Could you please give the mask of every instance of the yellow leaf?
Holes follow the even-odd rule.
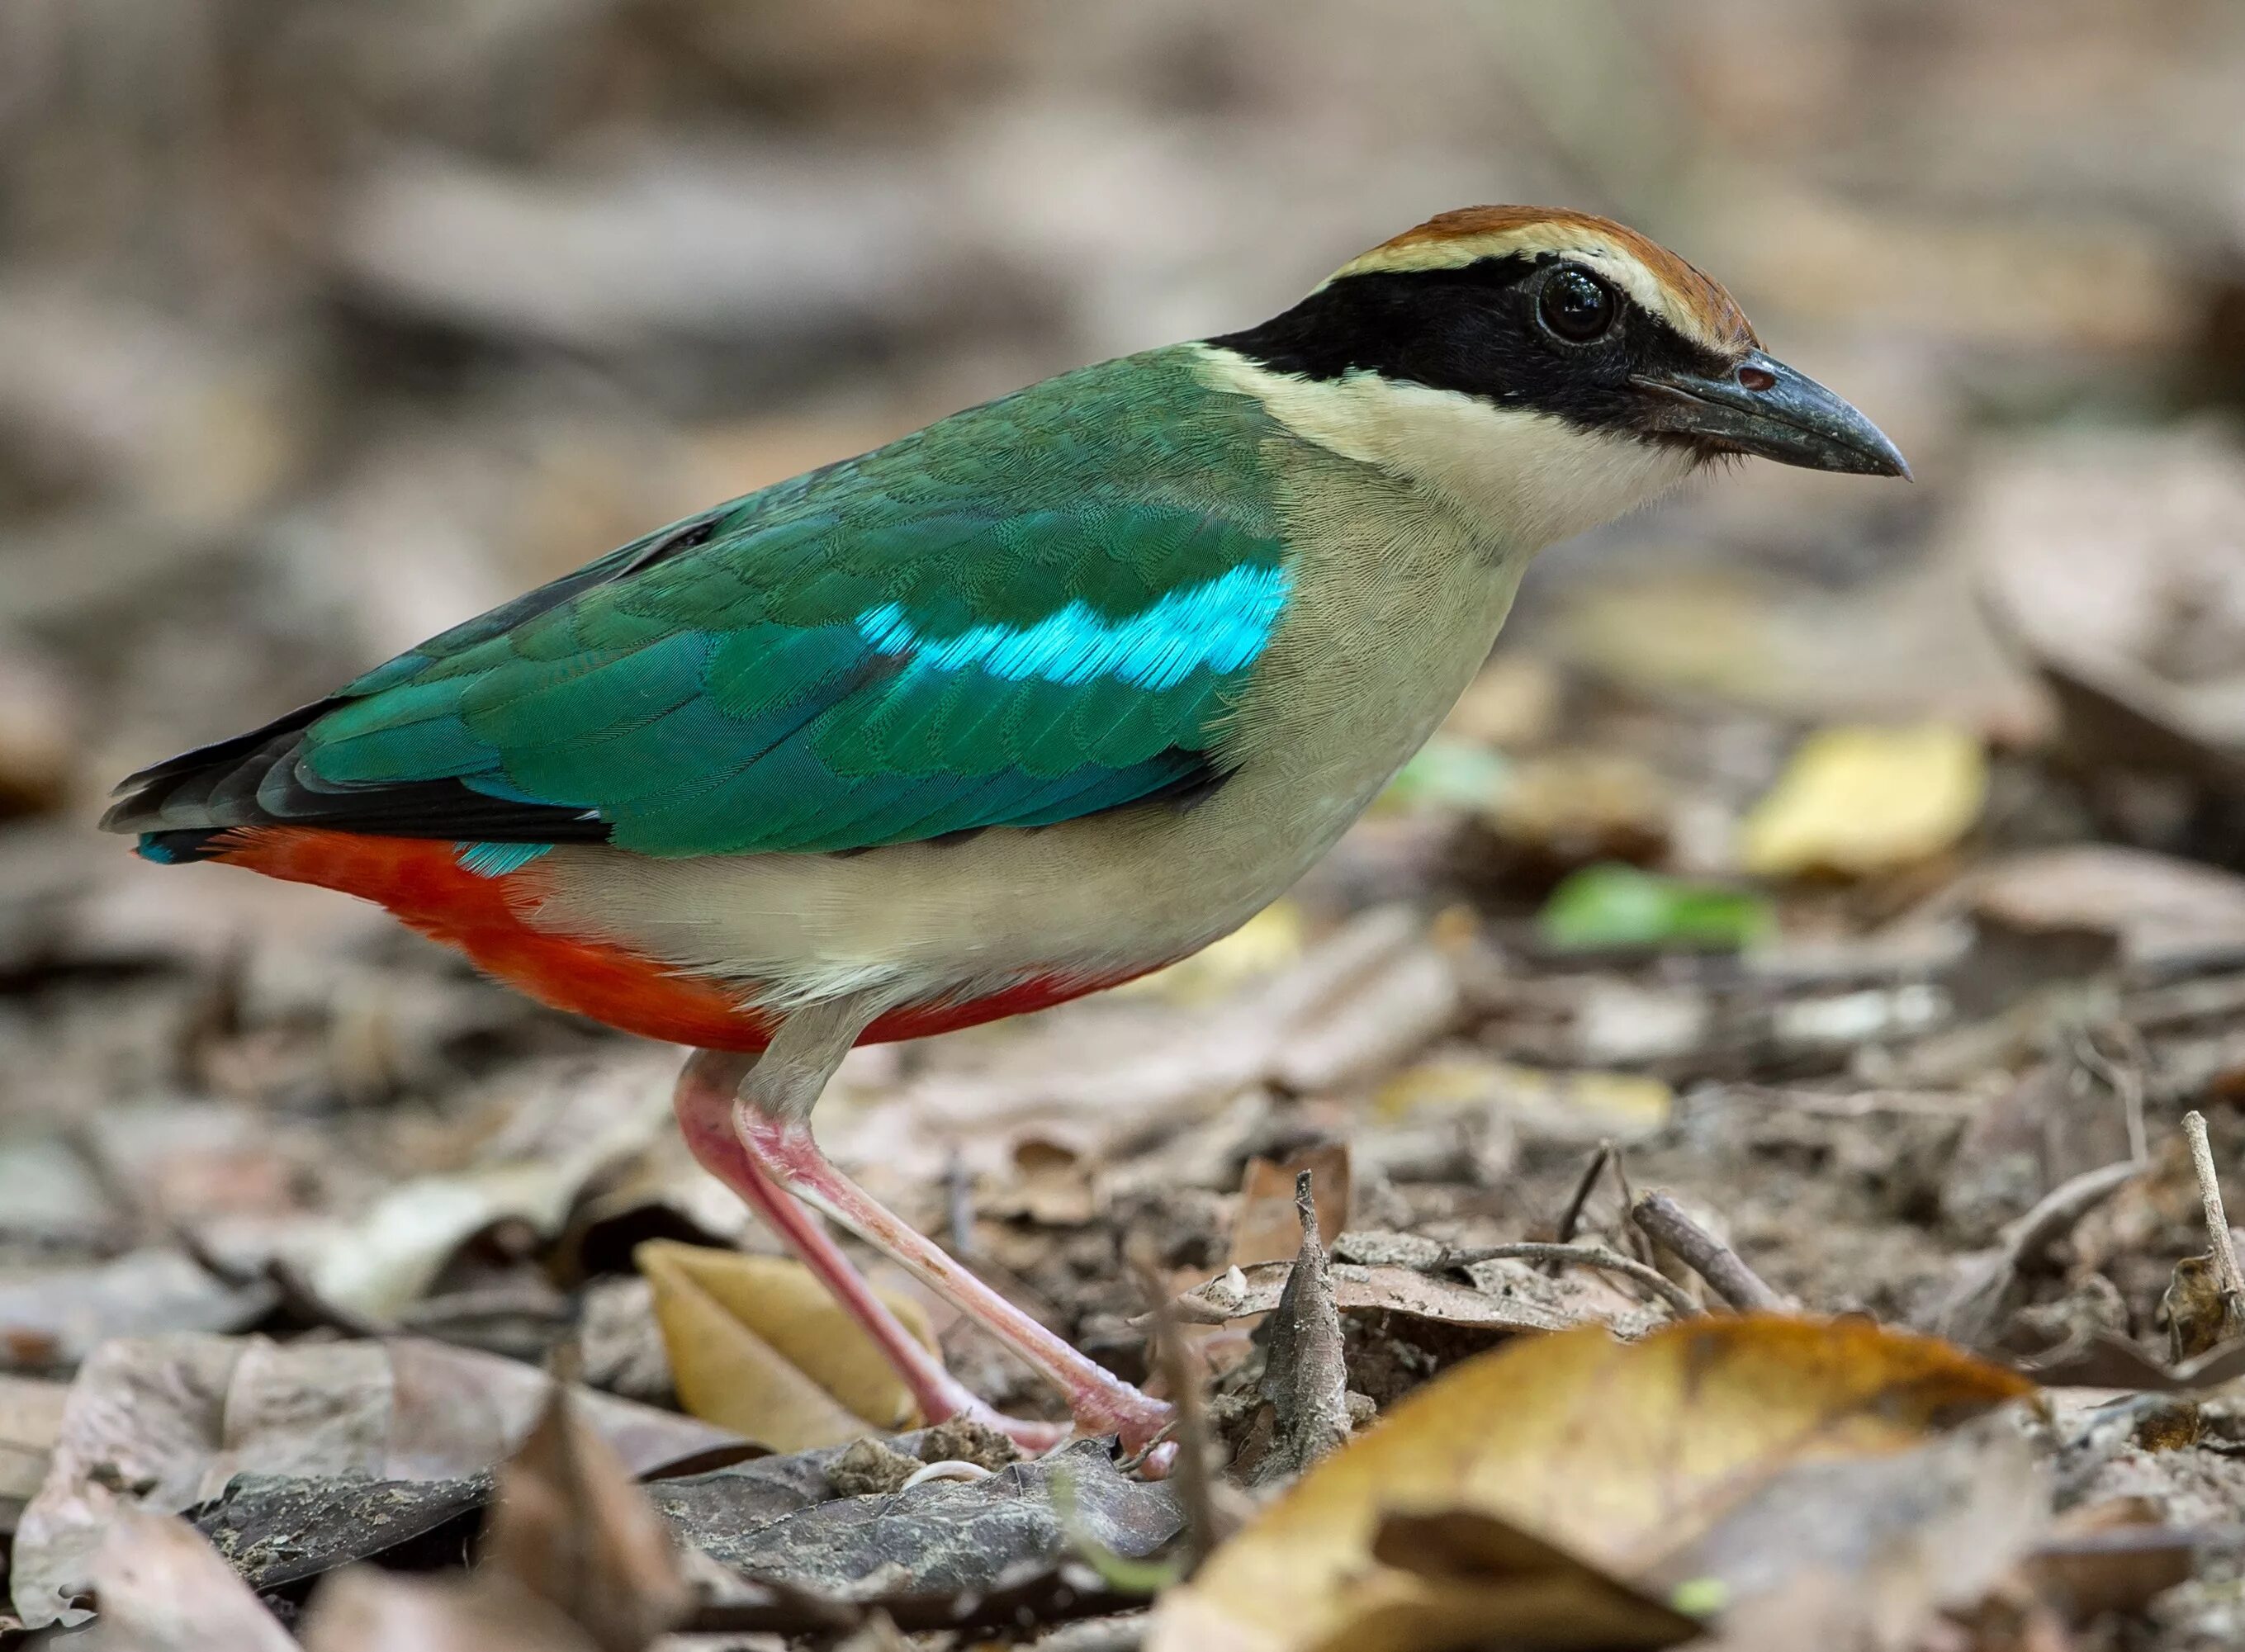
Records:
[[[1116,989],[1122,994],[1154,997],[1187,1008],[1220,1002],[1250,984],[1279,973],[1298,961],[1306,949],[1306,924],[1300,908],[1284,897],[1265,908],[1236,930],[1190,957]]]
[[[1674,1093],[1666,1083],[1651,1076],[1590,1069],[1543,1069],[1463,1053],[1438,1054],[1397,1072],[1376,1090],[1372,1104],[1377,1118],[1389,1122],[1458,1112],[1499,1110],[1534,1134],[1543,1138],[1638,1140],[1665,1127],[1673,1108]]]
[[[690,1414],[734,1430],[778,1452],[792,1452],[911,1426],[917,1416],[910,1396],[872,1338],[851,1319],[807,1269],[797,1262],[652,1239],[634,1249],[634,1263],[653,1285],[655,1303],[681,1403]],[[885,1291],[879,1293],[916,1338],[933,1351],[938,1347],[923,1310],[912,1298]]]
[[[1384,1516],[1372,1545],[1373,1559],[1399,1574],[1394,1601],[1352,1622],[1316,1652],[1358,1652],[1399,1642],[1414,1648],[1486,1646],[1496,1630],[1510,1652],[1558,1652],[1564,1648],[1604,1652],[1650,1652],[1696,1639],[1702,1627],[1696,1620],[1645,1593],[1618,1582],[1581,1560],[1491,1516],[1455,1509],[1434,1515]]]
[[[1890,1454],[2029,1390],[2028,1383],[1939,1342],[1869,1324],[1765,1316],[1681,1323],[1624,1345],[1594,1326],[1522,1341],[1462,1364],[1398,1405],[1382,1424],[1319,1465],[1162,1603],[1149,1652],[1299,1652],[1344,1645],[1352,1652],[1433,1652],[1504,1638],[1502,1622],[1483,1619],[1478,1641],[1456,1640],[1454,1613],[1429,1597],[1427,1578],[1378,1559],[1374,1545],[1387,1517],[1461,1511],[1489,1516],[1624,1580],[1638,1577],[1776,1474],[1805,1463]]]
[[[1787,877],[1816,870],[1860,876],[1904,867],[1950,849],[1972,827],[1984,803],[1987,779],[1983,748],[1973,735],[1951,725],[1929,724],[1902,728],[1844,727],[1825,729],[1802,743],[1774,787],[1749,814],[1741,829],[1741,858],[1746,870],[1760,876]]]

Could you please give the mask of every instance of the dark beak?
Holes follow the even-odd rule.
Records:
[[[1789,464],[1830,471],[1909,477],[1909,467],[1892,443],[1855,408],[1819,383],[1755,349],[1719,376],[1673,373],[1639,375],[1631,381],[1648,399],[1646,426],[1652,430],[1701,439],[1715,449],[1754,455]]]

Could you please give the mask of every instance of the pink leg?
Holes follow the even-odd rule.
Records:
[[[828,1162],[804,1122],[770,1115],[744,1099],[734,1107],[732,1124],[748,1159],[765,1175],[813,1203],[916,1274],[1063,1391],[1078,1428],[1089,1434],[1117,1433],[1126,1452],[1139,1452],[1154,1441],[1170,1422],[1173,1409],[1116,1378],[1001,1297],[940,1249],[884,1208]]]
[[[899,1374],[928,1424],[968,1416],[1004,1431],[1026,1450],[1042,1452],[1068,1434],[1062,1426],[1002,1417],[963,1387],[884,1304],[814,1215],[790,1197],[745,1147],[733,1123],[736,1087],[753,1064],[753,1058],[698,1051],[681,1075],[675,1098],[675,1111],[688,1146],[702,1166],[736,1191],[816,1275],[849,1314],[873,1337]]]

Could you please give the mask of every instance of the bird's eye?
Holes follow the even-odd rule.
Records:
[[[1612,290],[1604,282],[1579,268],[1569,267],[1558,270],[1543,285],[1537,305],[1542,323],[1556,336],[1570,343],[1588,343],[1604,335],[1613,325],[1618,308]]]

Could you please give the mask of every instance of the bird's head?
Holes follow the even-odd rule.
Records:
[[[1625,512],[1716,457],[1746,455],[1826,471],[1907,477],[1909,468],[1894,445],[1849,403],[1763,352],[1752,326],[1726,289],[1683,259],[1616,222],[1587,214],[1533,206],[1482,206],[1446,213],[1352,260],[1298,304],[1260,327],[1209,341],[1221,370],[1301,435],[1442,488],[1542,543]]]

